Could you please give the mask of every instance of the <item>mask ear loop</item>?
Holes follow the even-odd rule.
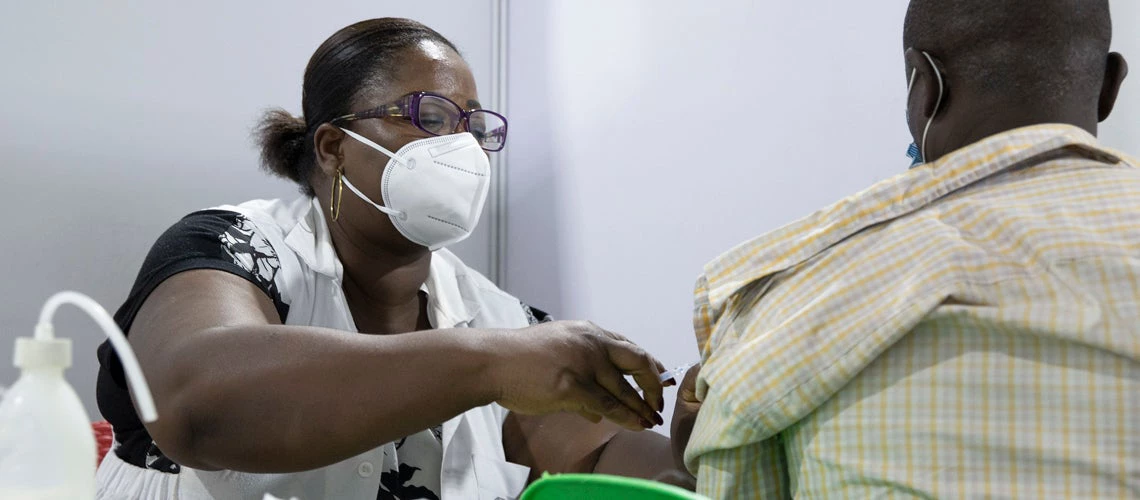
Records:
[[[338,221],[343,190],[343,168],[338,165],[336,176],[333,182],[330,197],[330,216],[333,221]]]
[[[341,131],[370,147],[387,155],[391,160],[403,165],[405,164],[404,160],[400,158],[394,153],[383,147],[371,140],[359,134],[344,128],[340,128]]]
[[[343,183],[347,187],[363,201],[371,205],[378,210],[388,215],[399,218],[401,220],[407,220],[407,216],[406,212],[393,209],[376,203],[369,198],[348,180],[344,178]]]
[[[935,74],[939,87],[939,94],[934,111],[928,121],[924,129],[920,152],[923,164],[927,162],[926,150],[927,138],[933,121],[940,109],[944,94],[944,83],[943,78],[932,57],[926,51],[921,52],[929,62]],[[911,83],[912,87],[917,73],[917,67],[912,72]]]

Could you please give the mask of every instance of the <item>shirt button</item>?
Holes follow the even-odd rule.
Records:
[[[368,478],[372,476],[374,472],[374,468],[372,463],[368,462],[361,462],[358,467],[358,474],[363,478]]]

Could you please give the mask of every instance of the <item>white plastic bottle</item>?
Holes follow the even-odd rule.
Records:
[[[64,303],[73,303],[89,313],[109,337],[122,362],[143,421],[153,422],[156,415],[151,395],[127,341],[106,311],[90,298],[74,292],[62,292],[47,300],[33,338],[17,338],[15,349],[15,364],[23,371],[16,383],[4,393],[0,408],[0,500],[89,500],[95,497],[96,444],[90,420],[73,388],[65,380],[62,372],[72,364],[71,340],[55,338],[50,320],[56,309]]]

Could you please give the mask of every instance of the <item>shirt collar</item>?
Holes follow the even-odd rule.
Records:
[[[1017,129],[995,135],[951,153],[934,162],[910,170],[842,200],[807,217],[740,245],[706,265],[701,281],[711,315],[718,316],[727,300],[744,287],[765,277],[797,265],[867,227],[911,213],[955,191],[1014,168],[1029,165],[1037,156],[1064,148],[1068,148],[1096,160],[1114,164],[1122,161],[1121,155],[1099,145],[1095,137],[1076,126],[1051,124]]]
[[[477,292],[468,278],[465,266],[459,265],[459,259],[445,249],[433,253],[428,276],[421,288],[429,296],[429,313],[436,328],[448,328],[466,325],[472,321],[480,309]],[[318,200],[313,196],[308,208],[299,218],[295,226],[286,233],[285,242],[305,265],[314,272],[341,283],[343,275],[343,268],[331,239],[330,233]]]
[[[288,230],[284,241],[306,265],[314,272],[339,281],[342,274],[341,264],[332,243],[331,238],[322,210],[316,197],[312,197],[307,209],[303,211],[294,227]]]
[[[433,253],[429,275],[424,285],[429,297],[429,305],[434,315],[433,324],[435,328],[467,327],[481,309],[481,303],[478,299],[480,293],[468,275],[468,270],[455,255],[444,248]]]

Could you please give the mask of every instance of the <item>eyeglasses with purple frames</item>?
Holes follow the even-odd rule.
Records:
[[[408,94],[393,102],[368,110],[341,116],[333,119],[331,123],[360,120],[364,119],[394,117],[406,119],[419,129],[434,136],[444,135],[461,132],[461,127],[473,135],[483,149],[490,152],[498,152],[504,148],[507,134],[507,119],[498,113],[483,109],[465,110],[448,98],[431,92],[420,91]]]

